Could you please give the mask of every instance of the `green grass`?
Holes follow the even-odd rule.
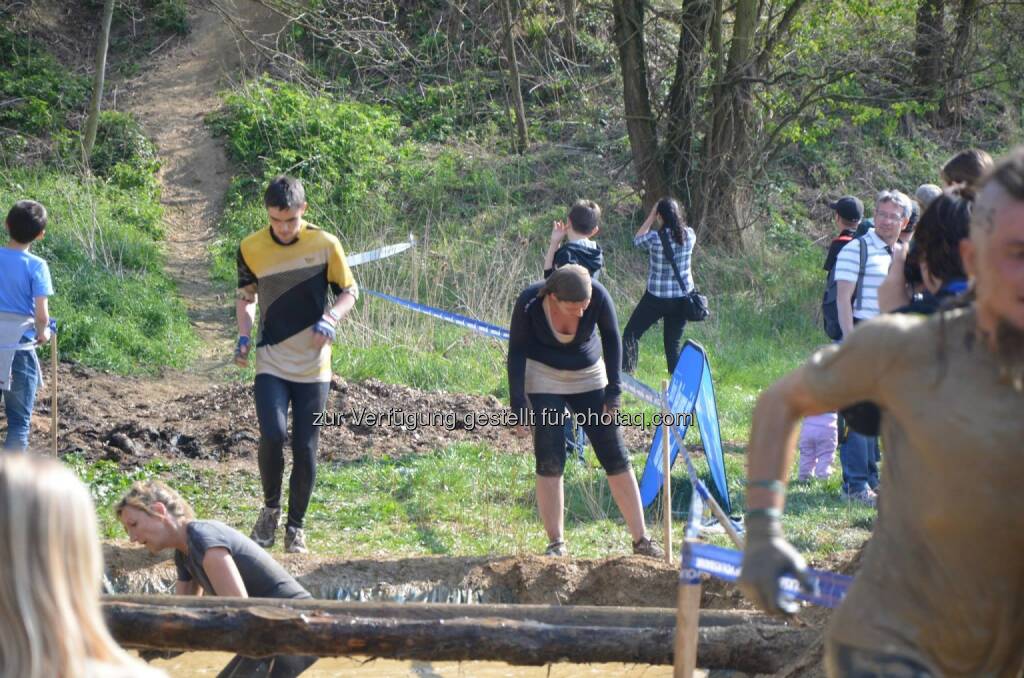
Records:
[[[479,556],[542,552],[547,542],[535,506],[533,455],[507,454],[482,445],[459,444],[431,453],[320,466],[306,521],[307,536],[317,555],[353,557],[436,555]],[[254,468],[226,473],[213,469],[200,470],[185,462],[154,461],[126,474],[111,462],[85,463],[79,455],[66,459],[91,489],[99,511],[103,538],[126,538],[111,509],[135,479],[161,478],[180,491],[193,504],[199,518],[220,519],[247,534],[262,504],[258,472]],[[812,485],[791,487],[784,523],[788,537],[812,562],[858,546],[868,537],[873,514],[870,509],[849,507],[838,498],[838,476]],[[603,472],[589,453],[586,465],[570,460],[566,467],[566,538],[575,557],[599,557],[629,552],[629,535],[612,500]],[[683,516],[689,505],[690,484],[681,468],[673,473],[674,535],[682,535]],[[742,510],[742,455],[731,453],[726,459],[736,511]],[[648,528],[660,540],[660,499],[648,514]],[[642,472],[643,454],[632,459],[638,473]],[[711,541],[728,547],[727,537],[715,535]]]
[[[102,178],[88,178],[53,168],[16,169],[0,167],[0,205],[7,206],[28,197],[46,205],[50,217],[45,237],[30,249],[48,261],[56,294],[50,300],[50,315],[58,320],[61,355],[93,367],[134,374],[150,374],[166,366],[186,367],[197,341],[171,279],[162,271],[163,259],[158,242],[162,212],[158,192],[144,192],[135,188],[124,188]]]

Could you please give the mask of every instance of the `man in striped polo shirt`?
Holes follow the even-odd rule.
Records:
[[[912,207],[910,199],[901,192],[887,190],[879,193],[875,201],[874,226],[866,234],[847,243],[837,257],[834,276],[837,283],[837,309],[844,340],[850,334],[857,323],[879,315],[878,288],[886,277],[892,260],[893,248],[911,215]],[[843,493],[851,499],[871,506],[875,506],[878,481],[879,438],[863,435],[851,430],[840,448],[840,457],[843,473]],[[864,262],[863,273],[861,269],[862,258]]]

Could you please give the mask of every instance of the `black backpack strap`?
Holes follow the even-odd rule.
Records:
[[[867,244],[865,241],[865,235],[857,238],[860,244],[860,264],[858,276],[854,292],[854,298],[856,302],[854,306],[855,310],[862,310],[863,306],[862,291],[863,281],[866,273],[867,253]]]
[[[681,276],[676,263],[674,260],[674,255],[669,238],[663,227],[657,231],[663,247],[663,252],[665,256],[670,264],[677,282],[684,296],[688,293],[686,286]]]

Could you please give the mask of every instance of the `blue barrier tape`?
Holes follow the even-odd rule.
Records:
[[[656,391],[649,386],[637,380],[629,374],[625,373],[620,373],[622,390],[647,403],[656,407],[661,407],[661,403]]]
[[[401,243],[390,245],[364,252],[346,256],[346,262],[350,268],[374,261],[390,257],[405,251],[413,247],[415,242],[411,235],[409,241]]]
[[[388,300],[400,305],[425,314],[438,319],[444,320],[493,338],[509,340],[509,331],[500,327],[451,312],[439,309],[401,298],[367,289],[361,290],[372,296]]]
[[[454,313],[415,302],[391,295],[367,289],[362,289],[366,294],[391,301],[405,307],[425,314],[432,317],[449,322],[493,338],[508,340],[510,335],[508,330],[488,323]],[[660,407],[660,400],[655,390],[626,373],[621,373],[621,380],[622,390],[655,407]]]
[[[728,582],[736,582],[740,574],[743,554],[739,551],[716,546],[688,541],[684,543],[680,581],[684,583],[690,583],[694,572],[705,573]],[[795,598],[817,605],[832,608],[837,607],[845,596],[853,578],[845,575],[808,569],[807,574],[817,590],[813,594],[803,590],[799,582],[791,576],[782,576],[779,581],[781,590]]]

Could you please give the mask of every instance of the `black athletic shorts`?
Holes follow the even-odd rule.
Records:
[[[567,452],[564,428],[565,419],[571,415],[582,427],[593,447],[600,463],[608,475],[616,475],[629,469],[629,460],[620,428],[609,414],[602,417],[605,403],[604,388],[579,394],[565,395],[538,393],[528,393],[533,420],[534,444],[537,475],[555,477],[563,475]],[[570,413],[565,411],[568,406]]]

